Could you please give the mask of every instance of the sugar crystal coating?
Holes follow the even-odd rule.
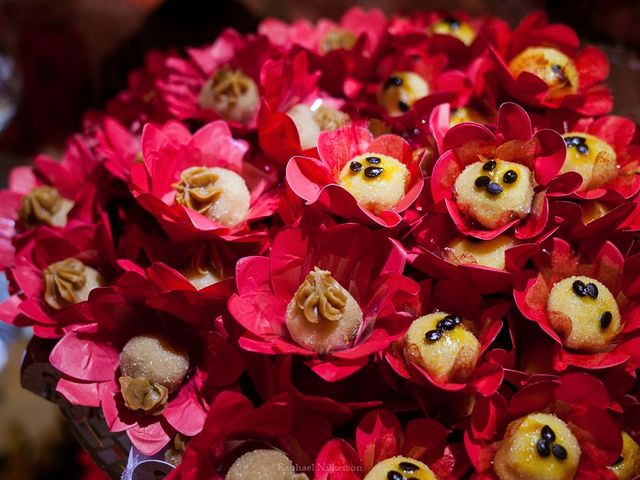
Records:
[[[234,462],[225,476],[225,480],[307,480],[307,475],[295,472],[295,467],[289,458],[282,452],[277,450],[261,449],[257,449],[246,453],[240,457]]]

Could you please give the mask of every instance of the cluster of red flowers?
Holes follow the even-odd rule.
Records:
[[[131,75],[128,87],[101,112],[87,113],[83,131],[71,137],[62,161],[40,156],[32,166],[14,169],[1,201],[0,263],[9,279],[11,297],[0,307],[0,319],[18,326],[32,326],[36,336],[57,340],[49,361],[62,374],[56,389],[72,403],[99,408],[112,432],[126,431],[134,446],[148,456],[162,451],[178,466],[171,478],[254,479],[262,469],[285,467],[279,479],[509,479],[631,478],[640,473],[640,389],[635,377],[640,364],[640,146],[633,121],[613,114],[606,55],[593,46],[581,46],[574,31],[534,12],[513,29],[497,18],[426,12],[388,18],[378,11],[350,9],[339,22],[263,20],[256,35],[226,30],[210,45],[186,50],[186,55],[150,53],[144,68]]]

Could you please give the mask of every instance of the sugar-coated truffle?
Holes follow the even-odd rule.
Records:
[[[468,46],[472,44],[476,36],[476,33],[469,23],[459,20],[453,17],[447,17],[435,22],[429,29],[431,33],[436,34],[449,35],[458,39]]]
[[[353,296],[332,277],[330,272],[315,267],[306,277],[287,306],[286,313],[286,325],[293,340],[300,345],[318,353],[327,353],[344,349],[349,347],[357,335],[363,319],[362,311]]]
[[[349,119],[348,115],[331,107],[325,105],[321,105],[313,109],[309,106],[304,104],[297,104],[287,111],[287,115],[292,119],[296,127],[299,137],[301,148],[306,150],[317,146],[317,139],[320,132],[327,130],[331,131],[337,129]]]
[[[560,51],[554,48],[544,47],[528,47],[512,59],[509,63],[509,68],[514,77],[519,77],[521,73],[526,72],[530,73],[539,77],[548,85],[549,89],[546,97],[550,99],[563,97],[577,92],[579,87],[579,78],[577,69],[571,59],[566,55]]]
[[[61,196],[60,192],[55,187],[43,185],[33,188],[29,193],[22,197],[18,217],[24,226],[29,227],[40,225],[44,225],[60,227],[64,227],[67,222],[67,216],[74,205],[72,201]]]
[[[254,117],[259,105],[259,90],[254,80],[239,70],[235,70],[228,67],[225,67],[215,72],[205,83],[199,92],[198,101],[201,108],[213,110],[225,120],[246,124]]]
[[[503,439],[495,455],[493,463],[495,472],[500,480],[571,480],[575,477],[581,454],[580,444],[567,424],[556,416],[545,413],[533,413],[512,422],[508,426]]]
[[[227,227],[234,227],[246,219],[250,206],[250,193],[243,178],[232,170],[219,167],[208,168],[203,166],[186,168],[180,175],[180,181],[175,183],[172,187],[176,190],[175,201],[210,218]]]
[[[161,335],[153,334],[146,334],[133,337],[124,346],[120,354],[120,368],[122,376],[147,379],[150,383],[162,385],[172,392],[178,389],[182,383],[189,369],[189,356],[185,349]]]
[[[443,254],[444,258],[456,264],[475,264],[500,270],[504,270],[505,266],[505,251],[516,244],[514,238],[509,235],[501,235],[493,239],[484,241],[480,240],[472,240],[467,238],[461,237],[454,238],[445,248]]]
[[[43,269],[44,296],[44,300],[47,305],[57,310],[67,306],[79,303],[87,300],[91,291],[95,288],[102,287],[105,283],[104,277],[95,269],[74,258],[69,258],[54,263]]]
[[[296,473],[294,465],[288,457],[283,452],[273,449],[257,449],[246,453],[238,458],[232,465],[225,476],[225,480],[305,480],[309,477],[302,473]]]
[[[376,464],[365,477],[364,480],[403,480],[407,479],[416,480],[437,480],[436,476],[426,464],[413,458],[401,456],[396,456],[384,460]]]
[[[392,73],[382,84],[379,89],[377,95],[378,104],[386,110],[389,115],[398,116],[407,112],[415,102],[429,94],[429,86],[425,79],[416,73],[409,71],[398,71]]]
[[[526,217],[531,211],[534,189],[532,174],[528,167],[517,163],[496,159],[489,159],[468,164],[455,180],[454,187],[456,201],[460,210],[486,228],[492,229],[501,227],[513,220]]]
[[[347,29],[336,28],[328,31],[319,43],[319,47],[320,53],[325,54],[335,50],[350,50],[355,46],[357,39],[356,35],[351,31]]]
[[[547,302],[547,312],[551,326],[563,340],[565,346],[573,349],[593,352],[606,350],[620,329],[621,319],[617,302],[608,288],[597,280],[584,276],[573,276],[564,279],[554,284],[549,294]]]
[[[443,312],[436,312],[419,318],[413,321],[405,336],[404,343],[404,355],[406,360],[422,367],[437,381],[441,383],[454,382],[464,382],[470,377],[475,367],[480,351],[480,344],[476,337],[462,322],[461,317]]]
[[[610,145],[597,137],[585,133],[577,132],[570,132],[562,135],[567,148],[566,158],[560,173],[573,172],[580,174],[583,180],[581,187],[583,189],[592,189],[597,188],[607,183],[613,179],[618,175],[618,169],[616,153]]]
[[[640,475],[640,446],[634,441],[632,437],[625,432],[622,432],[622,450],[618,459],[608,468],[621,480],[631,480]]]
[[[409,169],[400,161],[390,156],[376,153],[365,153],[352,158],[343,168],[339,177],[339,183],[354,196],[360,205],[369,210],[376,213],[391,209],[397,205],[404,196],[410,179]]]

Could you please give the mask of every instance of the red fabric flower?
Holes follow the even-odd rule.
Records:
[[[544,250],[533,258],[539,271],[524,271],[514,290],[514,298],[519,309],[526,318],[537,323],[541,329],[555,341],[553,352],[544,352],[553,356],[553,367],[560,371],[572,366],[590,369],[608,368],[626,363],[628,369],[638,368],[630,360],[636,347],[634,337],[638,336],[640,325],[640,319],[638,303],[638,286],[635,280],[638,258],[625,259],[621,252],[610,242],[605,242],[600,246],[596,243],[582,245],[581,250],[574,251],[567,242],[559,238],[550,239],[550,250]],[[617,303],[620,313],[620,330],[610,348],[596,353],[587,353],[570,349],[564,346],[565,340],[552,326],[547,308],[547,303],[552,287],[563,279],[581,275],[597,280],[607,287]]]
[[[288,164],[286,173],[287,181],[293,192],[309,204],[317,205],[330,212],[348,219],[390,227],[398,225],[402,220],[401,214],[416,200],[423,186],[423,181],[419,166],[419,159],[414,158],[410,147],[406,141],[396,135],[385,135],[375,138],[367,128],[359,124],[351,124],[331,132],[322,132],[318,138],[318,148],[319,158],[303,157],[293,157]],[[379,154],[390,156],[404,164],[408,170],[409,176],[404,195],[394,208],[375,213],[361,206],[354,196],[338,183],[341,170],[355,157],[364,153]]]
[[[384,349],[406,329],[414,311],[418,286],[414,281],[402,275],[405,262],[405,252],[398,244],[380,233],[373,233],[365,227],[354,224],[335,225],[328,219],[311,214],[302,217],[300,225],[283,228],[275,237],[268,257],[245,257],[238,262],[236,270],[237,295],[231,297],[228,307],[234,318],[245,330],[239,340],[240,346],[246,350],[268,354],[294,354],[308,357],[307,364],[314,372],[327,381],[337,381],[352,374],[366,365],[371,354]],[[361,308],[363,321],[350,348],[321,356],[310,349],[294,344],[285,323],[287,305],[307,275],[315,267],[329,271],[338,283],[349,291]]]
[[[145,127],[142,137],[142,152],[143,162],[132,165],[132,191],[141,205],[156,217],[166,231],[174,238],[184,240],[207,236],[217,236],[230,240],[254,240],[264,234],[250,229],[248,223],[267,217],[276,209],[279,198],[278,190],[268,190],[275,183],[273,176],[242,160],[248,149],[247,142],[233,138],[225,121],[217,121],[206,125],[192,135],[185,126],[177,122],[171,122],[160,128],[150,124]],[[240,175],[246,183],[251,195],[249,211],[245,220],[232,227],[226,227],[218,222],[174,201],[175,191],[172,185],[178,181],[180,173],[190,167],[224,167]]]
[[[621,452],[621,431],[610,410],[612,404],[606,389],[600,381],[589,375],[582,373],[573,373],[562,376],[557,379],[533,379],[509,399],[498,393],[492,397],[479,399],[476,404],[471,421],[466,429],[464,439],[466,450],[477,472],[475,478],[485,480],[497,479],[492,467],[493,460],[508,423],[531,413],[543,412],[552,414],[566,422],[580,445],[581,453],[576,478],[593,479],[610,479],[617,478],[606,467],[614,463]]]
[[[564,24],[549,24],[545,13],[533,12],[522,21],[510,36],[506,50],[501,52],[494,48],[490,48],[495,59],[498,75],[509,94],[519,101],[533,107],[560,108],[576,111],[584,115],[603,115],[611,110],[613,102],[610,91],[603,83],[609,75],[609,65],[606,55],[599,49],[593,46],[586,46],[580,49],[579,40],[574,30]],[[529,47],[552,48],[559,51],[568,58],[573,67],[576,78],[567,69],[564,65],[556,65],[558,81],[569,82],[569,87],[574,87],[575,91],[553,94],[545,80],[536,74],[525,71],[515,76],[508,65],[514,58]]]
[[[337,478],[344,480],[361,480],[377,463],[395,456],[405,456],[422,462],[428,465],[438,478],[459,479],[469,470],[470,466],[466,457],[458,444],[447,445],[448,430],[433,419],[417,418],[409,421],[404,428],[398,419],[388,410],[374,410],[363,417],[356,427],[354,446],[342,439],[333,439],[324,446],[316,458],[314,471],[316,480],[327,480]]]
[[[579,176],[572,174],[556,177],[564,162],[565,148],[562,138],[553,130],[541,130],[533,134],[531,122],[526,112],[514,103],[505,103],[500,107],[495,134],[486,127],[476,123],[463,123],[450,128],[441,140],[440,152],[443,152],[435,164],[431,178],[431,188],[434,201],[443,203],[461,233],[483,240],[490,240],[515,227],[514,236],[518,239],[527,239],[535,237],[544,231],[548,220],[548,196],[566,195],[578,188]],[[495,158],[521,164],[531,171],[534,183],[534,195],[531,205],[531,211],[524,218],[508,221],[501,226],[491,229],[485,228],[478,224],[461,210],[456,201],[453,188],[458,175],[470,164],[481,161],[483,159]]]

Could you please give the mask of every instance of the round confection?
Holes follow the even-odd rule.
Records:
[[[449,259],[455,263],[470,264],[475,264],[500,270],[504,270],[505,266],[505,251],[510,248],[516,245],[514,238],[509,235],[501,235],[493,239],[484,241],[479,240],[475,241],[463,237],[459,237],[452,240],[445,249],[444,257]]]
[[[566,159],[560,173],[573,172],[580,174],[583,180],[581,187],[583,189],[590,189],[597,188],[607,183],[618,175],[618,169],[616,153],[610,145],[602,140],[592,135],[579,132],[570,132],[562,135],[567,147]]]
[[[261,449],[257,449],[244,454],[235,461],[230,468],[225,476],[225,480],[299,480],[308,479],[305,474],[296,473],[294,465],[288,457],[282,452],[277,450]]]
[[[102,286],[106,283],[104,277],[94,268],[89,266],[74,258],[70,258],[53,263],[43,270],[44,296],[44,301],[51,307],[55,309],[59,309],[88,300],[90,292],[94,289]]]
[[[246,124],[253,119],[259,105],[259,90],[254,80],[239,70],[234,70],[227,67],[219,70],[205,82],[199,93],[198,100],[200,107],[213,110],[225,120]]]
[[[407,112],[415,102],[429,94],[429,85],[421,76],[413,72],[407,71],[394,72],[387,78],[378,91],[377,96],[378,104],[386,110],[389,115],[398,116]]]
[[[484,116],[474,109],[467,107],[461,107],[451,111],[449,122],[450,128],[458,124],[466,122],[473,122],[483,124],[485,124],[487,121]]]
[[[577,70],[575,66],[569,57],[557,49],[545,47],[528,47],[511,60],[509,64],[509,69],[516,78],[523,72],[528,72],[537,76],[543,80],[549,87],[547,98],[560,98],[577,92],[579,85],[579,78]]]
[[[622,432],[622,450],[620,455],[614,464],[608,467],[620,480],[631,480],[640,475],[640,447],[626,432]]]
[[[391,209],[397,205],[404,196],[410,179],[410,174],[408,168],[402,162],[390,156],[377,153],[364,153],[353,158],[344,166],[339,176],[339,183],[354,196],[360,205],[369,210],[376,213]]]
[[[25,226],[46,225],[61,227],[66,226],[68,214],[74,206],[74,202],[61,196],[60,192],[54,187],[44,185],[33,188],[27,195],[22,197],[18,217]]]
[[[533,177],[529,168],[521,164],[497,159],[491,159],[484,161],[475,162],[469,165],[460,173],[455,181],[454,188],[457,205],[461,211],[476,221],[485,228],[492,229],[501,227],[513,220],[526,217],[530,212],[534,193]]]
[[[213,268],[203,269],[192,266],[190,266],[181,270],[182,275],[198,290],[204,289],[225,279],[223,272],[221,270]]]
[[[547,309],[550,324],[563,340],[565,346],[573,349],[594,352],[606,350],[619,331],[621,324],[621,319],[617,302],[608,288],[598,280],[585,276],[573,276],[564,279],[554,284],[548,296]]]
[[[146,379],[151,383],[162,385],[172,392],[179,388],[189,369],[189,356],[185,350],[162,335],[147,334],[133,337],[125,345],[120,354],[120,369],[123,376]]]
[[[455,382],[459,383],[467,380],[471,375],[475,367],[480,351],[480,344],[475,336],[462,322],[460,317],[443,312],[438,312],[423,316],[413,321],[405,336],[404,355],[406,360],[422,367],[439,383]]]
[[[364,480],[403,480],[407,479],[416,480],[437,480],[437,478],[428,466],[422,462],[408,457],[400,456],[396,456],[382,461],[375,465],[364,478]]]
[[[580,446],[572,431],[565,422],[553,415],[544,413],[533,413],[512,422],[508,426],[503,439],[494,457],[494,470],[500,480],[571,480],[575,478],[581,452]]]
[[[329,30],[319,43],[319,50],[323,55],[332,51],[343,49],[344,50],[350,50],[355,46],[357,39],[356,35],[348,29],[335,29]]]
[[[181,181],[173,185],[176,190],[176,202],[188,207],[227,227],[234,227],[246,219],[250,206],[250,192],[243,178],[234,171],[220,167],[209,168],[205,167],[190,167],[181,173]]]
[[[297,104],[288,111],[287,114],[293,121],[296,127],[299,137],[301,148],[305,150],[307,149],[314,148],[317,144],[317,138],[321,130],[319,125],[314,118],[314,114],[308,106],[303,104]]]
[[[300,345],[318,353],[327,353],[348,348],[356,337],[362,323],[363,315],[357,302],[350,293],[337,282],[328,271],[316,268],[310,272],[302,283],[289,303],[286,310],[286,325],[293,340]]]
[[[466,22],[458,20],[452,17],[448,17],[440,20],[434,23],[430,28],[431,33],[436,34],[449,35],[458,39],[468,46],[472,44],[476,36],[475,30]]]

